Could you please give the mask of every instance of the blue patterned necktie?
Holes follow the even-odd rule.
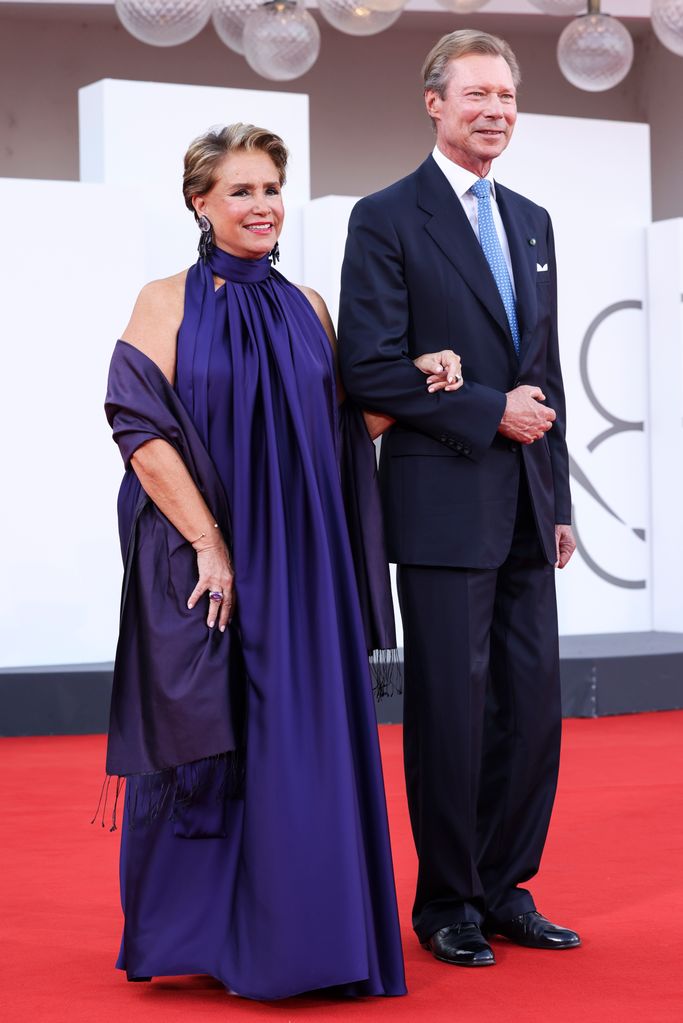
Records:
[[[503,303],[509,324],[515,351],[519,355],[520,337],[516,311],[515,298],[507,265],[493,219],[490,196],[490,182],[481,178],[469,190],[476,196],[478,203],[478,223],[480,243],[494,278]]]

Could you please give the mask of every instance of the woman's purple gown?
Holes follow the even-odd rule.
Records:
[[[400,995],[405,988],[383,785],[369,670],[340,486],[334,367],[330,344],[306,298],[263,260],[244,261],[215,249],[210,265],[227,282],[211,296],[200,264],[189,270],[184,319],[179,334],[176,390],[201,434],[225,488],[230,508],[238,613],[236,621],[244,666],[245,774],[243,793],[237,798],[222,794],[220,778],[208,760],[194,765],[196,794],[190,805],[137,823],[129,779],[121,851],[121,884],[125,923],[118,966],[133,977],[208,973],[242,996],[268,1000],[331,987],[345,995]],[[213,327],[200,345],[196,333],[209,301]]]

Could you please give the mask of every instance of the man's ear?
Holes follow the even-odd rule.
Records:
[[[426,109],[429,116],[434,120],[440,120],[440,112],[443,101],[437,92],[430,89],[425,91],[424,96]]]

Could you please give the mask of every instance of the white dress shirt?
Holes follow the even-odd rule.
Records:
[[[477,237],[479,240],[478,219],[478,198],[469,190],[479,179],[478,175],[463,168],[448,158],[435,145],[432,156],[454,190]],[[496,230],[507,266],[514,294],[516,299],[516,291],[508,241],[496,199],[495,184],[491,172],[484,178],[490,182],[492,214]]]

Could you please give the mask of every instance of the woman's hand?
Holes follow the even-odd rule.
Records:
[[[450,391],[456,391],[463,385],[462,370],[460,357],[451,350],[443,350],[439,352],[424,354],[413,361],[415,366],[427,376],[427,388],[430,394],[441,390]]]
[[[209,596],[209,609],[207,617],[207,626],[212,629],[218,621],[219,630],[223,633],[233,617],[235,600],[234,585],[234,575],[228,551],[222,539],[217,542],[197,551],[198,582],[188,600],[188,608],[192,609],[205,593],[221,594],[221,600]]]

